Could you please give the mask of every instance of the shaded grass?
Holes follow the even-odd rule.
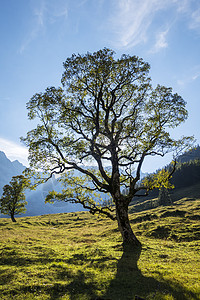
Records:
[[[189,299],[200,299],[200,257],[199,253],[200,245],[199,239],[200,225],[199,216],[200,200],[181,199],[172,207],[162,207],[139,213],[130,216],[132,227],[143,244],[142,253],[124,252],[121,245],[121,237],[117,230],[115,222],[90,215],[86,212],[18,218],[15,225],[8,219],[0,219],[0,298],[5,300],[12,299],[73,299],[102,299],[125,300],[134,299],[135,295],[139,295],[147,299],[178,299],[182,300]]]

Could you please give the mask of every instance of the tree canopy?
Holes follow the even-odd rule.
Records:
[[[102,213],[118,221],[119,228],[124,242],[138,242],[133,234],[128,219],[128,206],[133,198],[142,189],[154,188],[151,182],[151,187],[141,182],[140,177],[141,167],[146,157],[157,155],[162,156],[170,152],[176,153],[189,145],[191,138],[187,136],[175,141],[170,135],[169,129],[176,127],[186,120],[187,116],[186,103],[177,93],[173,93],[171,88],[159,85],[153,89],[149,75],[150,65],[136,56],[123,55],[115,60],[115,54],[112,50],[105,48],[92,54],[88,52],[84,55],[74,54],[64,62],[64,72],[62,78],[62,87],[48,87],[44,93],[36,93],[27,104],[29,119],[39,119],[38,127],[28,132],[23,140],[29,148],[29,155],[30,169],[38,171],[42,170],[49,176],[56,174],[62,174],[61,179],[65,188],[62,193],[51,192],[47,197],[47,202],[56,199],[81,203],[93,213]],[[110,196],[110,206],[102,204],[101,192]],[[129,191],[125,195],[121,194],[124,187]],[[80,176],[71,172],[74,170],[80,172]]]

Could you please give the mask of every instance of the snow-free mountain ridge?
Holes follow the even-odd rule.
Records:
[[[52,178],[45,184],[40,185],[35,191],[26,191],[26,201],[28,202],[27,206],[26,204],[27,212],[21,216],[33,216],[45,214],[49,214],[62,213],[69,212],[82,211],[83,209],[81,205],[69,203],[61,202],[57,202],[54,204],[48,204],[50,203],[45,204],[45,197],[50,190],[57,190],[57,191],[61,190],[61,186],[55,178]],[[12,162],[7,158],[4,152],[0,151],[0,197],[3,192],[3,186],[9,183],[13,176],[19,175],[23,172],[26,167],[18,161],[16,160]],[[5,215],[0,215],[0,217],[5,217]]]

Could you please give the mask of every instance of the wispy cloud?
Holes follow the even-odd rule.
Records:
[[[39,7],[35,7],[33,11],[33,15],[34,19],[31,31],[28,33],[21,46],[19,51],[21,55],[29,45],[38,35],[40,33],[44,26],[45,11],[46,7],[45,5],[45,1],[41,1],[40,5]]]
[[[199,31],[200,27],[200,1],[198,0],[192,0],[194,1],[188,0],[181,0],[183,1],[178,0],[174,0],[175,5],[176,3],[177,8],[177,12],[185,16],[188,24],[189,29],[195,30],[198,29]]]
[[[177,11],[182,14],[184,14],[187,18],[190,30],[191,29],[199,29],[200,27],[200,1],[198,0],[192,0],[194,1],[188,0],[181,0],[183,1],[178,0],[174,0],[177,6]]]
[[[193,1],[189,0],[150,0],[145,0],[141,1],[135,0],[113,0],[113,9],[112,16],[109,20],[114,37],[114,43],[119,47],[124,47],[128,48],[148,41],[148,37],[150,32],[151,26],[156,19],[157,15],[161,12],[169,14],[172,23],[177,20],[182,16],[187,16],[187,22],[189,20],[188,26],[192,29],[196,28],[200,26],[200,2],[196,1],[197,5],[196,6],[192,5]],[[169,20],[164,18],[162,22],[162,27],[168,28],[167,30],[161,32],[154,28],[153,33],[151,31],[151,36],[154,35],[156,42],[153,49],[155,53],[168,46],[167,39],[167,34],[169,33]],[[199,6],[199,10],[195,8]]]
[[[190,70],[188,70],[187,75],[182,78],[177,80],[177,84],[182,87],[187,85],[197,80],[198,79],[200,79],[200,65],[198,65],[196,66]]]
[[[54,22],[59,18],[67,19],[69,14],[68,2],[66,0],[62,0],[52,1],[50,0],[46,2],[46,6],[47,20],[53,21]]]
[[[178,0],[173,0],[173,1],[177,6],[177,11],[181,13],[187,12],[190,6],[191,0],[180,0],[182,1]]]
[[[40,0],[38,6],[38,3],[34,4],[34,6],[32,12],[32,16],[31,29],[27,34],[19,50],[20,54],[22,54],[31,43],[32,42],[39,36],[47,30],[48,30],[48,23],[53,23],[57,21],[58,19],[63,18],[65,21],[68,17],[68,3],[64,0],[53,1],[51,0]]]
[[[174,4],[174,0],[165,0],[167,1],[159,0],[145,0],[141,1],[123,0],[118,0],[116,9],[113,16],[110,21],[116,38],[116,42],[118,46],[125,47],[132,47],[143,42],[147,41],[147,36],[148,30],[154,19],[158,11],[166,9],[170,4]],[[166,42],[165,38],[168,31],[158,34],[157,41],[157,48],[162,48],[166,47]]]
[[[146,33],[148,28],[152,21],[153,16],[152,15],[152,5],[154,1],[149,1],[145,0],[141,2],[137,1],[125,0],[116,1],[116,9],[113,16],[110,20],[112,28],[114,32],[118,46],[125,47],[129,47],[134,46],[139,43],[146,41]]]
[[[198,9],[191,14],[190,28],[193,29],[200,29],[200,6],[199,9]]]
[[[6,155],[11,161],[17,160],[26,166],[28,166],[28,150],[27,148],[9,140],[2,138],[0,138],[0,151],[3,151]]]
[[[167,37],[168,31],[169,33],[169,28],[161,32],[159,32],[156,36],[156,42],[151,51],[149,52],[152,53],[156,53],[163,49],[168,47]]]

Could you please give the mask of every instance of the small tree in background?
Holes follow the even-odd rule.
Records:
[[[29,187],[30,181],[22,175],[18,175],[20,176],[13,176],[10,182],[10,184],[5,185],[3,188],[3,194],[1,198],[0,199],[0,210],[2,214],[8,215],[10,216],[12,221],[16,223],[15,215],[24,213],[26,210],[25,205],[28,203],[25,201],[25,197],[24,190]]]
[[[165,206],[173,204],[171,198],[169,194],[169,189],[173,189],[174,187],[174,185],[170,183],[170,179],[172,178],[172,174],[173,174],[175,170],[176,162],[172,162],[169,169],[167,170],[166,168],[159,171],[155,173],[147,175],[142,181],[144,185],[150,187],[147,189],[151,190],[155,188],[159,189],[158,204],[159,206],[163,205]]]

